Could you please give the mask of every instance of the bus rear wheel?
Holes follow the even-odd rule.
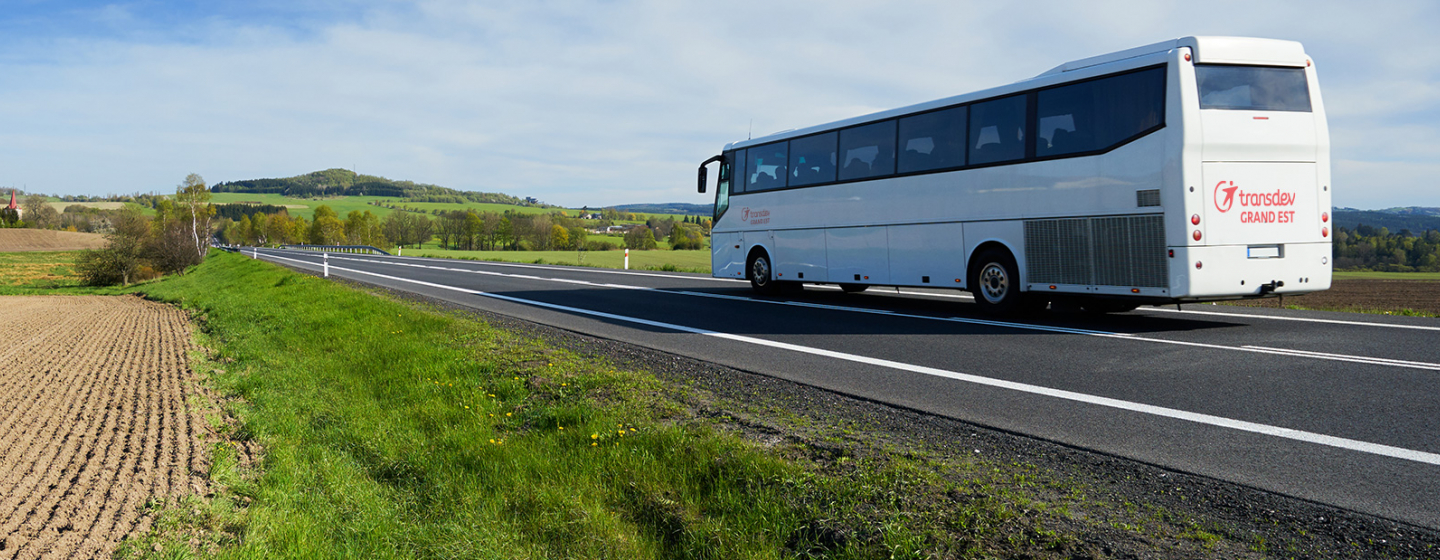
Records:
[[[972,262],[969,287],[979,308],[983,313],[991,315],[1006,315],[1039,311],[1047,305],[1048,301],[1035,295],[1022,293],[1019,284],[1018,268],[1013,257],[1006,251],[991,248],[980,252]]]

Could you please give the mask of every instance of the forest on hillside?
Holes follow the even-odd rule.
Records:
[[[1334,268],[1338,270],[1368,270],[1398,272],[1440,272],[1440,230],[1431,229],[1417,234],[1407,229],[1393,233],[1386,228],[1361,225],[1352,230],[1342,226],[1337,227],[1333,239],[1332,253],[1334,257]]]
[[[300,198],[346,196],[379,196],[403,198],[410,202],[464,203],[492,203],[525,206],[548,206],[537,202],[501,193],[461,191],[435,185],[360,174],[344,169],[329,169],[287,178],[272,178],[222,182],[211,187],[211,192],[225,192],[259,194],[276,194]]]

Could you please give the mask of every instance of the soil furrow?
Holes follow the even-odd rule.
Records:
[[[151,499],[167,500],[206,491],[198,469],[206,464],[203,422],[195,403],[198,382],[187,364],[190,330],[184,314],[177,309],[131,297],[24,296],[0,298],[10,315],[0,329],[0,363],[6,364],[0,375],[0,439],[0,560],[31,558],[90,558],[107,556],[124,536],[151,524],[142,506]]]

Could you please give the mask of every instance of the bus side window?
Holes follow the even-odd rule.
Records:
[[[1020,94],[1012,96],[979,103],[971,104],[970,127],[970,165],[1016,160],[1025,158],[1025,135],[1027,94]]]
[[[1067,85],[1038,92],[1037,108],[1038,122],[1036,153],[1039,157],[1099,151],[1114,147],[1162,124],[1164,100],[1164,68],[1156,68]]]
[[[840,146],[841,166],[839,170],[839,181],[869,178],[890,175],[895,172],[895,142],[896,120],[887,120],[879,122],[842,130],[839,138]]]
[[[743,193],[746,189],[746,176],[747,150],[738,150],[733,153],[734,168],[731,173],[731,193]]]
[[[833,182],[836,176],[836,132],[830,132],[813,136],[795,139],[790,141],[789,167],[791,171],[788,186],[801,186]]]
[[[960,106],[904,118],[899,120],[899,139],[900,149],[898,172],[905,173],[963,166],[965,162],[966,107]]]
[[[769,190],[785,187],[786,182],[788,151],[788,143],[784,141],[747,149],[747,165],[746,192]]]

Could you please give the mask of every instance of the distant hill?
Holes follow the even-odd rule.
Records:
[[[633,204],[614,206],[615,210],[627,212],[655,214],[709,215],[713,212],[713,205],[707,204],[667,203],[653,203],[651,204]]]
[[[279,194],[298,198],[340,196],[380,196],[402,198],[409,202],[468,203],[492,203],[525,206],[550,207],[531,199],[525,199],[501,193],[492,193],[461,191],[434,185],[361,174],[345,169],[328,169],[288,178],[247,180],[224,182],[211,186],[212,192],[224,192],[262,194]]]
[[[1406,229],[1418,234],[1428,230],[1440,230],[1440,208],[1430,207],[1403,207],[1378,210],[1360,210],[1352,208],[1340,207],[1333,210],[1333,219],[1336,226],[1354,230],[1361,224],[1376,228],[1385,227],[1392,233],[1398,233]]]

